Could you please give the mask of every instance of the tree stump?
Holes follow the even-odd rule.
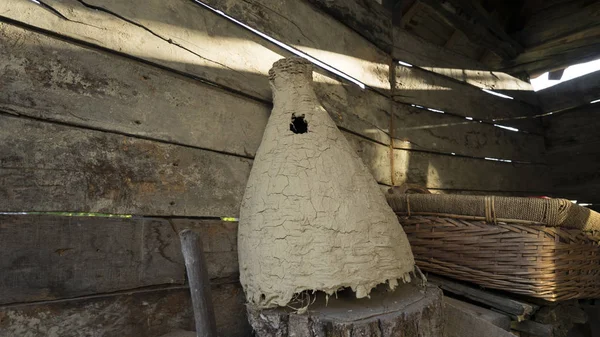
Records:
[[[442,300],[442,293],[439,288],[432,286],[419,287],[413,284],[403,284],[392,292],[381,286],[373,290],[369,298],[356,299],[354,294],[350,291],[338,293],[337,299],[334,295],[327,300],[324,294],[319,293],[314,303],[309,306],[307,312],[299,314],[293,309],[285,307],[261,310],[248,304],[248,318],[257,335],[261,337],[389,337],[397,336],[408,337],[443,337]]]

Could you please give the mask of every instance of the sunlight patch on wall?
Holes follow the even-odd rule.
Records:
[[[198,0],[192,0],[196,3],[231,21],[261,37],[268,41],[273,43],[293,54],[304,58],[308,60],[312,63],[345,79],[357,85],[363,89],[365,89],[365,84],[349,75],[315,58],[308,54],[301,51],[278,40],[246,24],[228,15],[222,11],[214,8]]]

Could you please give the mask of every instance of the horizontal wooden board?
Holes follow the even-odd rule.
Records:
[[[486,157],[515,160],[525,162],[543,162],[545,149],[543,136],[510,131],[492,125],[464,119],[464,118],[413,107],[409,105],[396,103],[395,110],[393,135],[395,148],[440,152],[449,154],[454,153],[465,156]]]
[[[541,121],[532,118],[536,113],[536,109],[532,106],[513,100],[502,98],[486,93],[475,87],[458,82],[443,76],[413,67],[396,66],[394,99],[400,102],[419,105],[445,111],[453,114],[491,121],[496,120],[498,124],[513,126],[527,131],[541,133]]]
[[[89,130],[20,118],[0,115],[0,182],[0,211],[73,211],[124,214],[202,216],[236,216],[251,164],[251,160],[203,150]]]
[[[358,87],[352,84],[343,84],[337,83],[315,72],[314,77],[317,79],[323,79],[321,83],[315,81],[315,92],[322,105],[339,128],[358,134],[366,138],[386,145],[390,143],[389,134],[390,117],[392,108],[392,100],[370,90],[362,90]]]
[[[394,166],[395,184],[410,183],[419,185],[434,189],[472,190],[483,191],[501,191],[514,192],[541,191],[547,189],[549,185],[548,168],[543,165],[531,165],[499,162],[495,161],[429,153],[395,149],[394,154]]]
[[[153,138],[177,143],[247,156],[253,156],[261,141],[264,128],[270,113],[270,107],[263,103],[248,99],[176,74],[121,57],[83,47],[0,22],[0,68],[4,70],[0,93],[0,109],[39,118]]]
[[[51,336],[76,337],[101,336],[106,337],[158,337],[175,330],[194,330],[194,324],[189,289],[181,287],[173,289],[152,289],[69,300],[0,307],[0,336],[45,337]],[[212,285],[212,295],[217,325],[217,331],[220,336],[237,337],[250,337],[251,329],[246,318],[244,293],[239,284]]]
[[[9,0],[0,5],[2,16],[95,44],[196,75],[226,86],[239,89],[250,94],[267,99],[271,96],[267,81],[260,81],[275,60],[289,54],[282,49],[203,7],[191,1],[164,2],[157,0],[148,1],[50,0],[44,2],[64,15],[68,21],[34,3],[30,5],[17,0]],[[355,32],[303,1],[299,1],[283,4],[276,1],[261,0],[242,2],[206,1],[243,22],[301,50],[343,71],[370,86],[384,90],[389,89],[388,72],[390,62],[388,56]]]
[[[352,147],[352,148],[356,150],[359,156],[370,171],[378,183],[388,185],[392,185],[391,174],[391,168],[390,147],[379,144],[347,132],[343,132],[344,135]]]
[[[168,222],[137,219],[47,216],[39,215],[0,215],[0,256],[0,304],[19,302],[27,302],[72,297],[161,284],[176,283],[183,284],[185,280],[185,268],[182,262],[177,236]]]
[[[284,2],[276,0],[251,0],[247,1],[227,0],[205,0],[206,3],[226,13],[250,26],[283,42],[293,46],[355,78],[374,89],[386,92],[390,89],[389,76],[389,66],[391,62],[391,58],[357,33],[323,12],[312,6],[305,0]]]
[[[544,122],[546,126],[546,142],[550,150],[555,150],[566,149],[572,146],[597,142],[600,142],[600,134],[598,130],[600,127],[600,121],[598,117],[600,114],[600,104],[593,104],[560,113],[554,114],[544,118]]]
[[[0,99],[0,109],[35,117],[119,132],[252,157],[260,143],[271,108],[269,103],[243,97],[164,70],[103,52],[96,51],[7,24],[0,24],[3,33],[0,41],[2,61],[7,76]],[[336,122],[342,127],[380,142],[390,143],[386,133],[389,123],[390,100],[370,90],[362,90],[352,83],[345,83],[315,72],[315,91]],[[264,75],[252,79],[257,87],[264,86],[270,95],[266,73],[271,64],[260,58]],[[24,93],[33,88],[38,94],[31,96]],[[13,41],[22,41],[13,49]],[[256,48],[264,48],[255,41]],[[78,105],[70,104],[77,99]],[[230,23],[235,30],[240,28]],[[274,54],[273,61],[280,57]]]
[[[185,280],[185,269],[177,232],[187,228],[199,232],[203,241],[208,274],[211,279],[238,277],[237,245],[237,223],[212,220],[145,218],[116,218],[81,216],[37,215],[0,215],[0,289],[0,304],[61,299],[167,284],[183,284]]]
[[[346,25],[376,45],[381,49],[387,53],[391,53],[392,47],[392,17],[391,12],[375,1],[349,0],[307,0],[312,4]]]
[[[0,18],[4,17],[67,37],[112,50],[204,79],[231,88],[235,88],[247,94],[267,100],[271,95],[265,75],[268,70],[269,65],[281,57],[270,49],[271,45],[265,41],[260,44],[253,34],[215,14],[189,1],[164,2],[160,1],[105,1],[101,4],[116,12],[110,13],[92,7],[100,3],[74,0],[48,0],[43,2],[63,15],[65,19],[33,2],[24,2],[17,0],[10,0],[0,3]]]
[[[573,79],[564,82],[538,92],[542,108],[546,112],[559,111],[586,105],[592,101],[600,99],[600,70],[592,73]]]
[[[490,67],[470,58],[429,42],[399,27],[393,27],[393,50],[392,55],[395,60],[403,61],[426,70],[458,80],[480,88],[494,90],[532,104],[537,105],[537,98],[530,84],[505,73],[497,71],[489,71]]]

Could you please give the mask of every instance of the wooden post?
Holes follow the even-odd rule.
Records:
[[[186,267],[190,289],[196,327],[196,337],[217,337],[215,317],[212,301],[210,284],[203,252],[202,243],[198,234],[188,229],[179,232],[181,247]]]

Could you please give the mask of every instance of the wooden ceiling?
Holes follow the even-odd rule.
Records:
[[[485,64],[492,69],[505,71],[523,79],[538,76],[547,71],[553,72],[552,76],[560,78],[562,69],[570,65],[600,58],[600,0],[529,0],[525,1],[505,0],[385,0],[384,5],[393,12],[394,24],[399,26],[428,41],[449,49]]]

